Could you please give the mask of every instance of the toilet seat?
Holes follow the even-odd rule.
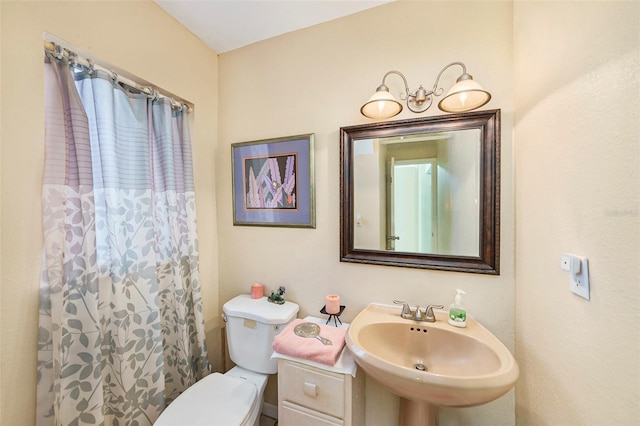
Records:
[[[229,375],[225,375],[218,373],[212,373],[187,389],[166,408],[154,424],[156,426],[167,426],[204,425],[211,426],[248,425],[252,424],[261,407],[261,402],[258,397],[258,390],[253,382]]]

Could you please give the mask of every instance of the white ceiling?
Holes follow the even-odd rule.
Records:
[[[355,13],[390,2],[395,0],[153,0],[164,10],[219,54],[269,38]]]

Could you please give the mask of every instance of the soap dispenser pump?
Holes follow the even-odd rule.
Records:
[[[466,294],[462,289],[456,289],[456,294],[454,302],[450,306],[449,311],[449,315],[448,324],[458,327],[466,327],[466,322],[467,314],[465,309],[462,303],[462,294]]]

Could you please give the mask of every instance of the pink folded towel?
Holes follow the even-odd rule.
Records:
[[[315,338],[303,337],[297,336],[294,332],[294,328],[301,323],[308,322],[302,319],[296,319],[289,324],[282,332],[275,337],[273,345],[273,350],[281,354],[309,360],[328,365],[333,366],[339,357],[345,344],[345,330],[322,324],[318,324],[320,328],[320,336],[331,341],[333,345],[325,345],[319,340]]]

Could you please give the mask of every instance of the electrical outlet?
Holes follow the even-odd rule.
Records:
[[[560,268],[570,274],[570,290],[577,295],[587,300],[590,300],[590,288],[588,266],[588,258],[571,254],[561,254]]]

